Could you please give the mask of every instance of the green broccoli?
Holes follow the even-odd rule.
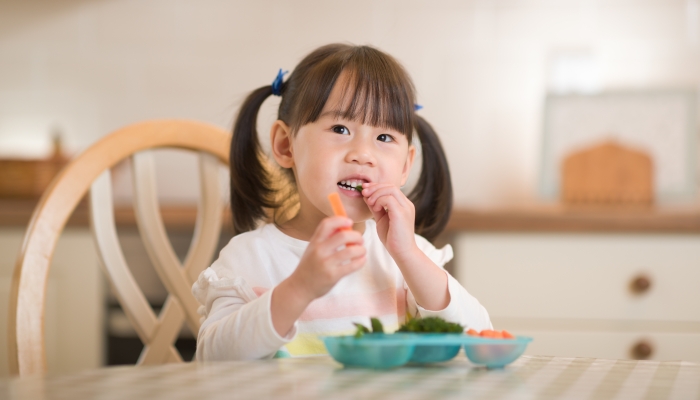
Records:
[[[455,323],[448,322],[438,317],[427,317],[425,318],[411,318],[399,328],[397,332],[426,333],[464,333],[464,327]]]

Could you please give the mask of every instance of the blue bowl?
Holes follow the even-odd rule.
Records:
[[[460,340],[464,335],[459,333],[455,334],[435,333],[416,333],[414,337],[418,340],[413,355],[409,361],[413,363],[431,363],[444,362],[453,358],[458,354],[461,347],[461,343],[449,343],[453,339]],[[427,341],[434,342],[429,344],[420,344]],[[447,339],[447,343],[440,343]]]
[[[470,361],[476,364],[484,365],[489,368],[502,368],[506,365],[514,361],[523,354],[529,342],[531,342],[533,338],[519,336],[513,339],[495,339],[475,337],[469,337],[464,343],[465,352]]]
[[[330,355],[337,361],[348,367],[361,367],[379,369],[387,369],[397,367],[406,364],[411,358],[414,352],[415,342],[402,335],[367,334],[358,339],[353,336],[347,336],[321,337]]]

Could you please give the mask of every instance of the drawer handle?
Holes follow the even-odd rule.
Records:
[[[644,360],[649,359],[652,355],[654,351],[653,346],[648,342],[643,340],[638,342],[632,347],[630,352],[633,359],[640,360]]]
[[[646,293],[650,288],[652,283],[650,278],[644,275],[639,275],[630,282],[630,288],[633,293],[638,295]]]

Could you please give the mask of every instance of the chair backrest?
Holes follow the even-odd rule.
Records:
[[[194,333],[199,331],[198,304],[191,293],[191,286],[198,275],[209,263],[216,248],[220,231],[223,206],[219,187],[218,168],[221,163],[228,165],[230,134],[216,127],[192,121],[150,121],[126,127],[104,137],[68,164],[54,180],[39,201],[26,232],[13,274],[8,325],[10,373],[23,375],[40,374],[46,372],[46,364],[43,325],[46,292],[50,262],[58,239],[69,217],[89,189],[91,226],[102,263],[118,300],[145,346],[139,360],[140,365],[182,361],[173,344],[184,322]],[[155,186],[154,164],[151,149],[164,147],[186,149],[200,153],[200,198],[194,236],[184,263],[180,263],[167,236],[159,210]],[[117,237],[112,201],[110,168],[130,156],[132,162],[135,213],[139,230],[150,258],[169,295],[159,315],[155,314],[134,279],[127,265]]]

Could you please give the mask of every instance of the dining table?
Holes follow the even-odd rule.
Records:
[[[523,356],[505,368],[490,369],[470,363],[463,353],[449,362],[426,365],[410,365],[387,370],[347,368],[327,356],[244,361],[174,363],[155,366],[127,366],[107,367],[70,374],[5,378],[0,381],[0,399],[263,399],[555,399],[700,399],[700,364],[680,361],[648,361],[536,356]]]

